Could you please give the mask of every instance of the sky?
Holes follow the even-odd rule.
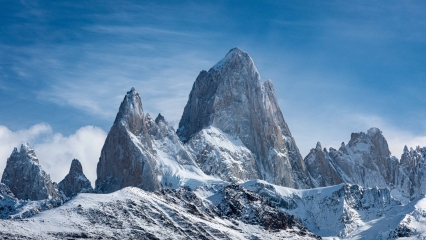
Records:
[[[102,146],[125,94],[133,86],[140,92],[145,111],[154,116],[161,112],[172,125],[176,126],[181,116],[193,83],[201,70],[208,70],[233,47],[238,47],[251,55],[263,80],[271,79],[284,117],[303,156],[320,141],[323,147],[338,148],[343,141],[347,143],[352,132],[366,131],[371,127],[379,127],[388,141],[392,153],[399,158],[404,147],[426,146],[426,2],[418,1],[286,1],[74,1],[0,0],[0,170],[15,147],[26,141],[34,148],[43,168],[58,182],[65,176],[73,158],[78,158],[82,163],[85,173],[94,185],[96,167]]]

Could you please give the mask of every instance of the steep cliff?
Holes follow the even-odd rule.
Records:
[[[208,71],[202,71],[194,83],[177,130],[177,134],[195,156],[197,162],[204,171],[212,175],[220,176],[226,180],[233,181],[252,179],[263,179],[275,184],[298,188],[305,188],[311,186],[305,165],[294,140],[280,110],[271,81],[263,82],[249,54],[237,48],[230,50],[226,56]],[[227,143],[225,146],[216,143]]]

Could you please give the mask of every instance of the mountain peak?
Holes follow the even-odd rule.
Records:
[[[239,139],[249,152],[252,160],[250,164],[246,164],[244,171],[252,173],[247,179],[263,179],[273,183],[290,187],[309,187],[305,174],[306,170],[303,160],[281,112],[271,81],[262,82],[259,74],[250,56],[239,48],[233,48],[212,68],[207,72],[201,72],[198,76],[189,95],[188,101],[179,124],[177,134],[183,142],[191,144],[191,139],[201,131],[213,127],[230,136],[234,139]],[[227,172],[241,171],[237,166],[225,167]],[[217,169],[212,174],[220,174]],[[236,158],[236,162],[242,160]],[[292,171],[295,174],[287,174]]]
[[[319,150],[323,149],[322,148],[322,146],[320,142],[318,141],[316,145],[316,149]]]
[[[54,185],[51,181],[50,176],[46,174],[40,165],[33,149],[26,143],[21,145],[19,153],[15,147],[11,155],[8,159],[2,177],[1,182],[8,186],[10,189],[18,199],[40,200],[52,198],[59,198],[59,195]]]
[[[155,120],[155,121],[158,125],[160,122],[166,123],[165,119],[163,115],[160,114],[162,113],[159,113]]]
[[[58,185],[59,190],[68,198],[72,197],[79,193],[88,193],[93,192],[93,189],[90,182],[86,177],[83,172],[83,169],[81,164],[79,160],[73,158],[69,172],[65,177]]]
[[[83,173],[82,165],[81,164],[79,160],[75,159],[73,159],[71,164],[70,171],[71,172],[79,173]]]
[[[21,144],[19,154],[16,148],[15,147],[12,153],[12,155],[14,155],[19,156],[17,155],[23,156],[27,156],[26,159],[28,159],[33,162],[39,164],[39,161],[35,154],[35,151],[30,147],[28,143]]]
[[[144,114],[142,102],[139,93],[132,87],[130,91],[128,91],[123,100],[121,104],[115,120],[114,124],[123,124],[130,131],[134,134],[137,135],[143,132],[144,124],[143,125],[144,118]]]
[[[243,54],[247,54],[248,56],[248,54],[237,47],[233,47],[235,48],[230,49],[228,53],[225,55],[230,57],[233,56],[237,56]]]
[[[226,54],[224,58],[217,63],[212,69],[216,70],[217,71],[226,71],[230,70],[235,71],[238,69],[251,69],[255,71],[257,74],[257,70],[252,59],[249,55],[249,54],[236,47],[234,48],[233,48]],[[230,68],[229,70],[227,67],[228,65]]]
[[[378,135],[378,134],[382,135],[382,132],[379,128],[373,127],[371,128],[367,131],[367,134],[370,136]]]

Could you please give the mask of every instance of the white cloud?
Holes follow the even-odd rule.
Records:
[[[69,171],[71,160],[75,158],[79,160],[82,164],[84,173],[93,185],[96,178],[96,167],[100,154],[101,150],[107,135],[102,129],[92,126],[86,126],[81,128],[71,135],[67,136],[63,136],[62,134],[53,132],[51,126],[45,123],[41,123],[33,126],[28,129],[16,131],[11,131],[6,127],[0,125],[0,165],[1,175],[6,163],[7,159],[10,155],[14,147],[19,147],[23,142],[28,142],[35,151],[40,163],[45,171],[50,174],[53,181],[58,182],[62,180]]]

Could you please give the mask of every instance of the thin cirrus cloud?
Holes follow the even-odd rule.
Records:
[[[4,126],[0,125],[0,169],[4,169],[7,160],[12,152],[13,148],[19,148],[22,143],[27,143],[34,149],[37,156],[42,167],[51,177],[52,181],[58,182],[62,180],[68,172],[72,159],[77,158],[82,164],[84,173],[94,186],[96,178],[96,168],[97,164],[103,144],[106,138],[106,132],[97,127],[90,126],[86,126],[79,129],[74,133],[68,136],[64,136],[60,133],[56,133],[52,130],[51,126],[45,123],[40,123],[29,128],[16,131],[12,131]]]

